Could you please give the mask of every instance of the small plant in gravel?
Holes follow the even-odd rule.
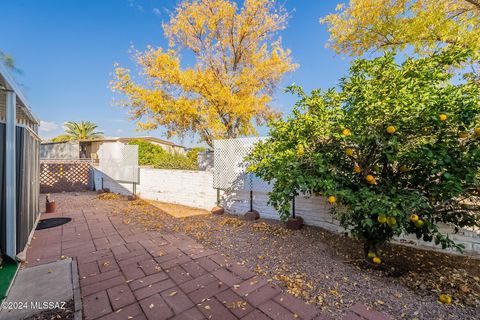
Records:
[[[478,195],[480,160],[480,88],[468,80],[454,79],[451,70],[471,58],[471,53],[463,49],[451,48],[424,58],[416,59],[410,58],[401,64],[396,63],[395,55],[388,53],[372,60],[359,59],[354,62],[347,77],[341,80],[340,90],[314,91],[309,96],[297,85],[288,89],[300,97],[291,117],[271,123],[270,139],[258,144],[247,159],[250,164],[248,170],[263,179],[272,183],[273,188],[269,195],[269,203],[277,209],[283,221],[290,216],[291,200],[294,195],[324,195],[330,204],[332,212],[346,229],[364,242],[365,257],[370,263],[381,264],[380,246],[395,236],[412,234],[425,241],[433,241],[445,248],[451,247],[462,251],[462,245],[456,243],[440,230],[440,224],[447,224],[456,229],[469,226],[480,226],[479,209],[470,202],[471,197]]]

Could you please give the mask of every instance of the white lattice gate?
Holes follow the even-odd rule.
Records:
[[[99,157],[99,170],[110,178],[118,182],[139,184],[138,152],[138,145],[126,145],[119,143],[112,143],[110,144],[103,144],[97,153]]]
[[[267,139],[267,137],[247,137],[242,138],[219,140],[214,140],[214,179],[213,184],[214,188],[225,190],[233,190],[256,191],[267,192],[271,190],[269,184],[262,180],[257,178],[252,174],[245,172],[248,165],[245,160],[247,156],[253,149],[256,143]]]

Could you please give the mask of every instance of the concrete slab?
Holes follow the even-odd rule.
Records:
[[[67,259],[20,270],[15,280],[7,297],[0,308],[0,320],[15,319],[23,319],[48,309],[59,307],[73,298],[72,259]]]

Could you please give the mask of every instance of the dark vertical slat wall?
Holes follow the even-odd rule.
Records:
[[[39,213],[39,206],[38,202],[39,190],[39,143],[38,138],[27,129],[23,127],[17,126],[16,131],[16,192],[17,196],[16,200],[17,222],[17,253],[23,251],[28,241],[29,236],[33,229]],[[5,240],[6,230],[5,221],[6,217],[5,184],[5,124],[0,123],[0,196],[1,200],[0,213],[0,249],[5,252]]]
[[[17,127],[16,140],[17,187],[17,252],[23,251],[28,241],[29,236],[33,228],[38,215],[38,194],[39,190],[38,181],[37,170],[33,170],[39,166],[38,151],[37,152],[38,144],[36,144],[37,138],[26,129],[22,127]]]
[[[0,251],[5,252],[6,248],[6,203],[5,198],[6,200],[5,179],[5,140],[6,126],[4,123],[0,123]]]

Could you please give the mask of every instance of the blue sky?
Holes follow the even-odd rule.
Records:
[[[167,21],[169,14],[175,7],[177,0],[105,0],[101,1],[87,0],[66,1],[62,0],[18,0],[0,2],[0,50],[12,54],[23,73],[15,76],[21,84],[32,108],[42,121],[40,135],[46,139],[62,133],[62,122],[88,120],[97,123],[106,136],[162,135],[162,129],[149,132],[137,132],[133,121],[128,119],[127,110],[112,105],[114,96],[109,87],[114,62],[127,67],[133,67],[129,54],[132,45],[142,51],[148,44],[165,47],[166,43],[161,26],[162,21]],[[296,98],[283,92],[282,88],[293,83],[301,85],[307,90],[335,86],[348,69],[348,59],[325,47],[328,37],[326,26],[319,23],[319,18],[333,11],[338,1],[320,1],[286,0],[285,5],[291,15],[287,29],[281,33],[284,46],[291,49],[294,61],[300,65],[296,71],[285,76],[271,105],[285,114],[290,113]],[[183,140],[171,139],[189,146],[197,145],[197,139],[187,137]],[[267,128],[259,128],[259,134],[267,134]]]

